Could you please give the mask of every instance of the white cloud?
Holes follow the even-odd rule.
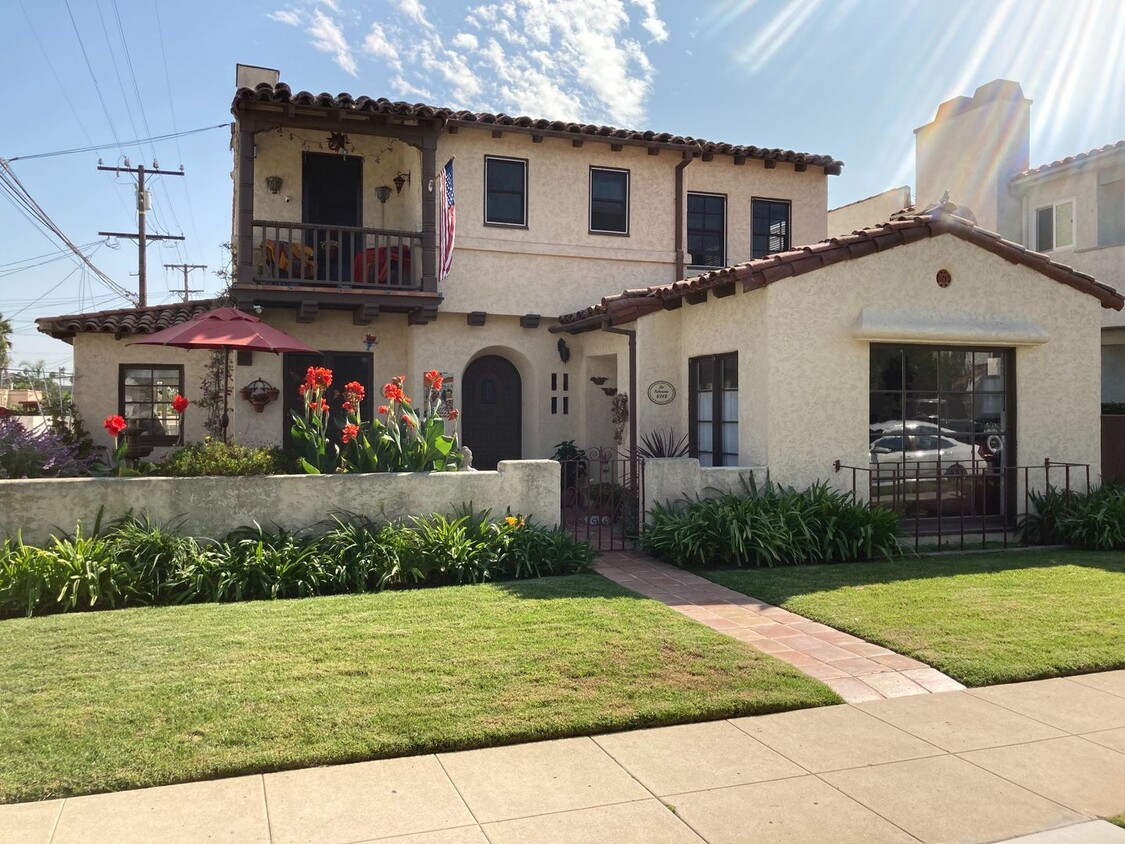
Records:
[[[267,14],[268,17],[278,22],[291,26],[299,26],[301,23],[301,16],[295,12],[287,10],[278,10]]]
[[[451,42],[454,47],[464,50],[474,50],[478,49],[479,43],[477,37],[469,33],[462,32],[455,35]]]
[[[655,42],[663,42],[667,40],[669,34],[665,22],[657,15],[655,0],[632,0],[633,4],[641,8],[645,16],[641,22],[642,27],[649,32]]]
[[[402,68],[400,57],[392,36],[387,31],[379,22],[374,22],[362,45],[365,53],[374,57],[384,59],[390,67],[401,74]]]
[[[313,46],[318,50],[331,54],[338,65],[346,72],[353,76],[358,76],[355,58],[341,28],[334,19],[324,14],[320,9],[315,9],[309,28],[309,33],[313,39]]]
[[[400,10],[404,15],[415,23],[428,29],[432,29],[432,25],[426,17],[426,11],[424,6],[420,0],[398,0],[398,5]]]
[[[372,23],[360,47],[362,54],[383,64],[393,75],[390,85],[398,95],[418,97],[456,107],[628,126],[641,126],[655,72],[645,46],[669,40],[669,30],[659,14],[657,0],[476,0],[461,5],[455,30],[442,32],[431,22],[425,0],[391,0],[392,14]],[[294,0],[294,7],[268,14],[271,19],[308,30],[315,48],[330,54],[347,73],[358,77],[357,61],[341,23],[358,19],[360,13],[343,0]]]

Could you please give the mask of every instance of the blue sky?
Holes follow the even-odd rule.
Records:
[[[1118,0],[944,0],[935,3],[906,0],[470,0],[225,0],[68,0],[10,0],[0,41],[0,67],[9,111],[0,128],[0,158],[104,144],[100,151],[11,162],[12,171],[59,227],[117,284],[135,291],[136,247],[131,241],[99,246],[98,230],[135,230],[131,181],[95,169],[99,160],[185,169],[186,175],[153,181],[151,229],[185,235],[184,244],[149,246],[149,302],[171,301],[183,277],[162,269],[164,263],[202,263],[211,269],[191,276],[192,285],[214,294],[223,284],[213,274],[227,257],[219,246],[230,239],[231,201],[229,130],[222,128],[141,146],[125,141],[229,123],[235,62],[275,67],[293,88],[348,93],[675,132],[710,139],[834,155],[845,162],[843,175],[829,179],[833,207],[913,180],[913,130],[931,119],[938,103],[999,77],[1017,80],[1033,101],[1031,156],[1033,166],[1125,138],[1125,3]],[[127,305],[65,254],[8,201],[0,202],[0,311],[15,322],[13,362],[42,359],[52,368],[70,364],[70,347],[36,333],[33,317]]]

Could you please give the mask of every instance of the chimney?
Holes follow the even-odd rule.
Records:
[[[1030,109],[1032,101],[1026,98],[1017,82],[998,79],[977,88],[972,97],[956,97],[940,104],[932,121],[916,130],[916,194],[918,207],[936,203],[947,190],[954,204],[970,208],[983,228],[999,232],[1005,237],[1020,240],[1021,204],[1007,190],[1011,178],[1029,168]]]
[[[236,64],[236,88],[249,88],[254,89],[258,85],[264,83],[274,86],[278,84],[280,77],[280,70],[250,65]]]

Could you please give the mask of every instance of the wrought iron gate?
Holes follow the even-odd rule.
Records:
[[[645,508],[644,485],[644,459],[623,454],[608,448],[591,448],[578,458],[559,461],[562,475],[562,495],[561,508],[563,528],[576,539],[587,541],[600,550],[633,550],[643,523]]]

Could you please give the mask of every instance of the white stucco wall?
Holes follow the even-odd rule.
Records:
[[[711,498],[728,493],[743,493],[752,484],[763,485],[766,481],[767,467],[701,467],[699,461],[693,458],[664,458],[646,460],[644,469],[646,505],[650,510],[654,504],[676,503],[683,500],[692,501],[698,498]]]
[[[60,530],[71,532],[80,520],[89,529],[100,511],[105,522],[130,513],[148,515],[156,524],[182,523],[182,531],[198,537],[220,538],[235,528],[259,523],[269,529],[275,524],[290,529],[309,529],[339,511],[388,520],[435,513],[452,514],[460,505],[471,502],[476,509],[491,509],[494,519],[511,512],[532,516],[536,522],[550,526],[559,522],[561,476],[556,461],[501,461],[496,472],[415,473],[227,478],[98,478],[0,481],[0,536],[20,534],[26,543],[43,543]]]
[[[853,325],[866,307],[897,310],[902,316],[902,342],[918,342],[917,327],[949,326],[945,337],[926,336],[924,343],[981,343],[964,332],[967,317],[985,311],[997,321],[1042,326],[1049,339],[1043,344],[1016,348],[1017,434],[1020,464],[1066,460],[1100,465],[1099,396],[1099,303],[1095,299],[1019,265],[1010,264],[949,234],[779,282],[761,290],[679,309],[679,353],[666,337],[675,324],[662,314],[639,321],[663,321],[666,331],[649,334],[640,354],[654,370],[686,372],[686,359],[698,354],[739,353],[740,465],[767,465],[774,481],[800,486],[831,477],[833,460],[864,467],[869,463],[869,342],[853,337]],[[953,285],[944,290],[935,283],[935,273],[943,268],[952,272]],[[677,403],[678,427],[687,430],[687,397]],[[652,410],[646,406],[640,430],[646,430],[651,417]]]
[[[199,386],[210,363],[210,352],[204,350],[192,351],[160,346],[128,345],[133,336],[126,336],[117,341],[112,334],[83,333],[74,337],[74,371],[73,394],[74,402],[95,444],[112,451],[116,443],[102,428],[105,417],[119,413],[119,368],[121,364],[156,365],[182,365],[184,369],[184,394],[190,401],[200,397]],[[185,443],[202,441],[206,411],[189,406],[182,419]],[[168,449],[155,449],[151,459],[157,459]]]

